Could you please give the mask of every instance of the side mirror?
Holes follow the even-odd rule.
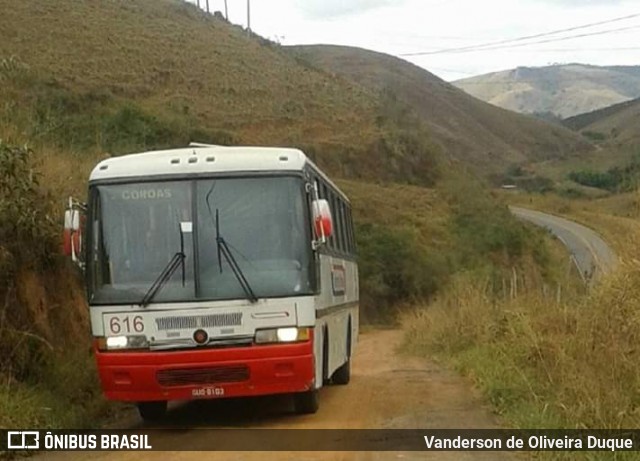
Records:
[[[64,255],[70,257],[77,264],[82,267],[83,266],[82,249],[82,235],[84,216],[82,206],[71,199],[69,201],[69,206],[65,211],[64,218],[63,241],[63,251]]]
[[[321,244],[326,243],[326,239],[332,235],[333,231],[333,222],[330,207],[328,201],[324,199],[313,200],[312,206],[313,212],[314,229],[316,236],[316,247]]]

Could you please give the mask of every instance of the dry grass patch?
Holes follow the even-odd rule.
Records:
[[[415,353],[440,357],[471,377],[510,424],[523,428],[600,428],[613,429],[640,426],[640,376],[637,371],[640,352],[637,346],[640,339],[640,261],[623,263],[622,268],[583,298],[567,291],[563,293],[531,290],[512,296],[495,296],[483,283],[463,277],[459,278],[431,304],[405,316],[404,323],[407,330],[407,347]]]

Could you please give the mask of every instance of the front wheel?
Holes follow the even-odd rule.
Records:
[[[150,402],[139,402],[137,405],[139,413],[142,419],[146,422],[156,422],[161,420],[165,416],[167,408],[167,401],[152,401]]]
[[[337,369],[332,376],[332,383],[339,385],[347,385],[350,381],[350,376],[351,372],[350,365],[350,360],[347,360],[344,364]]]
[[[319,393],[317,389],[312,390],[300,393],[296,393],[294,396],[294,406],[296,413],[301,414],[313,414],[317,412],[319,407]]]

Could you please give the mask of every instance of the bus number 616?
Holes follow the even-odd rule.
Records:
[[[111,317],[109,321],[109,325],[110,333],[116,335],[120,334],[137,333],[142,333],[144,330],[144,325],[142,316],[130,316],[126,315],[121,317],[115,316]]]

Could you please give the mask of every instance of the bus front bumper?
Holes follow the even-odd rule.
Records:
[[[303,392],[314,388],[315,368],[312,340],[303,342],[290,344],[257,345],[245,347],[214,349],[195,349],[172,351],[103,352],[95,350],[98,371],[105,396],[110,400],[131,401],[187,400],[201,398],[220,398]]]

